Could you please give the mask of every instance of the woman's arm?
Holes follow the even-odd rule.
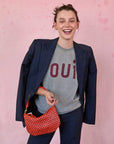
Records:
[[[52,105],[54,105],[58,103],[58,101],[54,98],[54,94],[43,87],[40,86],[37,90],[36,93],[37,95],[41,95],[46,97],[46,100],[47,104]]]

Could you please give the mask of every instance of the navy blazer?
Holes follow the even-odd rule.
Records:
[[[58,38],[50,40],[48,39],[40,39],[34,40],[29,49],[23,61],[21,66],[20,77],[19,82],[17,95],[16,112],[16,120],[24,122],[23,114],[25,109],[25,106],[28,100],[32,98],[35,94],[35,93],[38,88],[42,83],[44,77],[47,71],[52,57],[57,44]],[[74,48],[75,52],[76,64],[77,75],[78,83],[78,90],[80,98],[81,99],[79,99],[82,105],[83,113],[83,122],[87,123],[88,124],[95,124],[96,104],[96,84],[97,68],[92,49],[88,46],[87,45],[79,44],[73,41]]]

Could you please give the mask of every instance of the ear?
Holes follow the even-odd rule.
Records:
[[[57,30],[57,26],[56,22],[53,22],[53,29],[54,27],[56,31]]]

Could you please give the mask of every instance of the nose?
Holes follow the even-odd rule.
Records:
[[[66,26],[68,27],[69,26],[69,22],[66,22],[65,25]]]

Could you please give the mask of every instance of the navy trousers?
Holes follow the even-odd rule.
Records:
[[[68,113],[59,115],[60,117],[61,124],[59,128],[60,134],[60,144],[80,144],[81,131],[82,125],[82,118],[83,116],[82,109],[81,107]],[[37,136],[34,136],[30,135],[28,141],[28,143],[26,144],[50,144],[52,138],[55,132],[51,133]]]

